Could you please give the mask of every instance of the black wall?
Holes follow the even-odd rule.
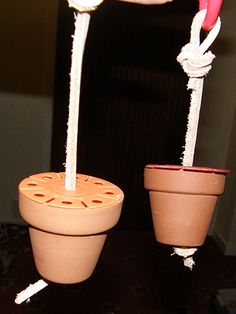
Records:
[[[181,47],[188,42],[191,22],[194,15],[197,11],[197,1],[183,0],[176,0],[166,5],[147,6],[136,5],[114,1],[105,1],[92,15],[84,58],[79,129],[78,164],[78,172],[93,175],[110,181],[122,188],[125,194],[125,201],[121,218],[117,228],[124,229],[151,229],[151,219],[148,198],[148,192],[143,189],[143,171],[145,164],[151,163],[170,164],[181,164],[180,158],[186,129],[186,121],[189,104],[189,94],[186,90],[187,79],[176,59]],[[52,156],[52,171],[64,171],[67,115],[68,110],[69,78],[72,40],[71,36],[74,31],[73,10],[67,7],[66,1],[61,0],[59,10],[55,92]]]

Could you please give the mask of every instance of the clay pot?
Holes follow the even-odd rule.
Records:
[[[88,278],[93,272],[96,265],[105,241],[107,232],[110,229],[118,222],[120,215],[124,196],[122,191],[118,187],[111,183],[101,179],[79,174],[77,177],[77,185],[76,191],[66,191],[64,185],[65,177],[65,173],[41,173],[29,177],[23,180],[19,186],[19,204],[20,212],[23,218],[29,225],[29,229],[33,253],[37,270],[43,278],[54,282],[67,284],[80,282]]]
[[[200,167],[188,167],[163,165],[146,165],[144,172],[144,186],[149,192],[152,216],[155,234],[157,241],[174,246],[193,247],[199,246],[203,244],[207,234],[217,200],[218,196],[224,192],[225,176],[230,171],[219,169],[215,169]]]

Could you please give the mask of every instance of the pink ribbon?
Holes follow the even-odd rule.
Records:
[[[203,23],[202,28],[207,31],[211,30],[214,26],[218,18],[222,3],[223,0],[199,0],[199,11],[205,9],[207,9],[207,13],[205,19]]]

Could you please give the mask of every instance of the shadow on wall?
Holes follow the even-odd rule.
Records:
[[[195,1],[182,0],[173,2],[162,6],[144,6],[112,1],[105,1],[92,16],[85,52],[81,96],[78,155],[78,172],[100,177],[115,183],[122,188],[126,196],[122,215],[118,227],[122,229],[150,229],[151,221],[147,191],[143,187],[143,170],[146,163],[181,164],[180,158],[186,129],[186,120],[189,104],[189,94],[186,90],[187,78],[175,60],[182,46],[188,42],[191,22],[197,8]],[[52,157],[52,171],[64,171],[67,113],[71,42],[71,35],[73,31],[73,12],[61,1],[60,6],[59,19],[54,118]]]

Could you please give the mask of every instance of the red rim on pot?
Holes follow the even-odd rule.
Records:
[[[149,164],[145,166],[147,167],[145,168],[151,169],[176,170],[190,171],[197,172],[215,173],[220,174],[226,174],[230,173],[230,171],[225,169],[212,168],[206,167],[188,166],[174,165],[165,165],[153,164]]]

